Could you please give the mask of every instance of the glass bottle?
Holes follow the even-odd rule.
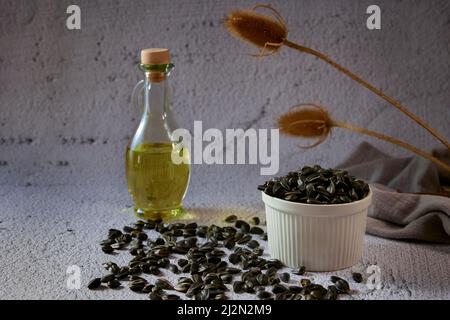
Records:
[[[144,80],[139,82],[134,88],[132,101],[137,102],[141,99],[140,105],[143,109],[142,117],[136,132],[126,151],[126,172],[128,189],[135,206],[134,210],[137,217],[143,219],[165,219],[178,216],[183,212],[182,201],[186,193],[190,176],[190,156],[188,150],[181,145],[181,141],[174,141],[172,134],[178,127],[172,115],[169,99],[169,89],[167,80],[173,67],[169,57],[169,51],[165,49],[154,49],[142,49],[140,69],[144,72]],[[175,151],[182,160],[182,164],[175,164],[172,160],[172,155]]]

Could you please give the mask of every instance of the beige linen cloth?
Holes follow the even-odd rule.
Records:
[[[369,210],[366,233],[386,238],[425,241],[443,243],[450,243],[450,197],[435,195],[435,193],[443,193],[444,188],[450,185],[450,174],[439,171],[434,164],[420,157],[394,158],[382,152],[368,143],[364,142],[358,146],[348,159],[338,166],[347,170],[353,175],[370,183],[373,193],[373,201]],[[434,155],[445,161],[450,161],[450,152],[434,152]]]

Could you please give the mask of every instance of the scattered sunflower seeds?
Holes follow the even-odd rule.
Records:
[[[231,291],[236,294],[249,293],[262,300],[271,299],[310,300],[337,299],[339,295],[349,293],[350,289],[348,282],[336,275],[330,278],[333,285],[326,288],[306,278],[300,280],[298,285],[287,286],[281,283],[289,284],[293,275],[304,275],[306,271],[305,267],[287,272],[278,272],[285,267],[278,259],[265,259],[264,247],[257,240],[267,241],[267,233],[259,226],[260,222],[258,217],[250,218],[249,223],[231,214],[224,221],[231,224],[223,227],[218,225],[199,225],[195,223],[165,223],[160,220],[139,221],[131,226],[126,226],[121,229],[110,229],[106,240],[100,242],[101,249],[108,254],[120,249],[129,254],[130,258],[128,265],[120,266],[110,261],[103,264],[108,273],[102,277],[91,280],[87,287],[92,290],[102,287],[102,283],[112,289],[123,288],[121,282],[126,281],[130,290],[139,293],[146,293],[151,300],[176,300],[184,298],[203,300],[221,300],[228,299],[227,292]],[[163,276],[167,272],[181,276],[173,284]],[[153,282],[146,280],[146,274],[158,276],[157,280]],[[360,278],[357,273],[353,273],[352,277],[357,283]],[[321,180],[313,175],[311,181]],[[152,237],[152,233],[158,233],[157,237]],[[283,187],[290,182],[283,181]]]

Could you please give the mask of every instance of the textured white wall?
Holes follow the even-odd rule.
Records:
[[[137,67],[139,50],[144,47],[170,47],[176,68],[171,79],[174,107],[181,125],[191,128],[194,120],[203,120],[204,128],[273,128],[275,118],[296,103],[314,101],[326,105],[335,117],[363,126],[397,136],[428,149],[437,146],[436,142],[391,106],[320,61],[285,48],[279,54],[263,60],[254,59],[246,55],[257,50],[231,38],[222,26],[222,19],[230,9],[251,7],[256,1],[82,1],[14,1],[0,0],[0,186],[11,184],[25,185],[105,183],[123,185],[116,182],[123,180],[123,153],[139,119],[139,111],[130,107],[131,90],[141,75]],[[291,1],[271,1],[287,21],[291,39],[322,51],[409,106],[413,112],[426,119],[445,135],[450,138],[450,2],[445,0],[425,1],[333,1],[329,0]],[[281,138],[281,171],[310,163],[335,166],[362,138],[347,132],[335,131],[331,139],[314,150],[298,151],[295,140]],[[377,3],[382,8],[382,30],[369,32],[365,26],[367,5]],[[81,7],[82,31],[70,31],[65,28],[66,7],[75,3]],[[225,176],[234,171],[228,166],[215,168],[195,167],[194,174],[198,170],[223,170]],[[386,144],[373,142],[395,155],[408,154]]]

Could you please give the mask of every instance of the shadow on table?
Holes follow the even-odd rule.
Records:
[[[254,216],[258,216],[264,220],[265,218],[264,211],[259,210],[255,209],[244,208],[225,208],[203,207],[186,207],[184,213],[178,220],[184,221],[185,220],[193,220],[198,222],[209,223],[223,223],[225,218],[230,215],[236,215],[240,219],[248,219]]]

